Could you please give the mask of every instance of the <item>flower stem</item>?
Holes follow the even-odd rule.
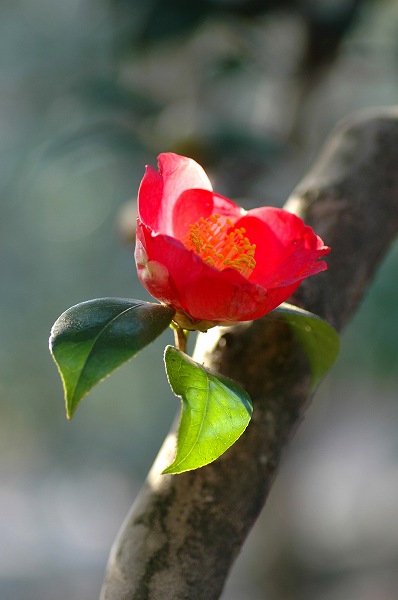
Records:
[[[188,336],[188,331],[185,330],[178,326],[174,328],[175,343],[177,348],[183,352],[186,353],[187,342]]]

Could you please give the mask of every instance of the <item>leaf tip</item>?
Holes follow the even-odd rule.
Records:
[[[71,421],[75,414],[80,400],[81,400],[81,397],[79,398],[70,397],[66,388],[64,392],[65,396],[65,407],[66,417],[68,421]]]
[[[164,469],[161,473],[162,475],[169,474],[174,474],[174,473],[171,469],[171,464],[170,466]]]
[[[174,462],[172,463],[162,471],[162,474],[166,474],[173,475],[181,474],[188,471],[193,470],[194,470],[194,467],[190,468],[185,468],[179,469],[177,466],[176,461],[172,461]]]

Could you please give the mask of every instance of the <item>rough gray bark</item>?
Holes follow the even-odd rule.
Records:
[[[126,519],[112,549],[100,600],[214,600],[219,598],[227,575],[265,501],[285,447],[301,420],[308,401],[309,376],[306,362],[287,326],[270,315],[253,323],[241,324],[227,330],[216,329],[202,337],[194,358],[240,382],[250,392],[254,405],[253,419],[244,435],[223,457],[205,468],[175,476],[160,475],[162,469],[171,462],[175,444],[173,432],[166,440],[141,492]],[[296,189],[286,205],[287,209],[300,215],[333,249],[328,259],[329,270],[304,282],[295,297],[296,303],[328,320],[339,330],[343,328],[360,301],[379,263],[398,231],[398,109],[381,109],[362,113],[346,121],[334,132],[313,168]]]

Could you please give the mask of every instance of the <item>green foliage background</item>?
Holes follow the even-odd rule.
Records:
[[[193,156],[207,168],[218,191],[247,205],[282,204],[337,121],[359,107],[397,104],[398,9],[394,0],[342,1],[170,0],[3,0],[0,7],[0,205],[1,316],[0,321],[0,470],[0,597],[5,600],[86,600],[97,597],[109,546],[179,407],[167,385],[162,362],[163,347],[173,339],[169,331],[89,395],[71,424],[65,421],[61,384],[47,349],[49,328],[60,313],[73,304],[95,297],[116,296],[150,300],[136,280],[132,242],[135,196],[146,162],[155,166],[158,152],[173,151]],[[319,395],[291,449],[264,517],[268,532],[265,540],[260,524],[225,591],[223,600],[297,599],[336,600],[351,597],[395,597],[398,581],[397,478],[397,355],[398,251],[395,245],[343,339],[340,360]]]

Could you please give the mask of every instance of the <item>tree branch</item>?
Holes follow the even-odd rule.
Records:
[[[113,546],[100,600],[217,600],[229,571],[264,503],[275,476],[282,452],[301,420],[308,402],[309,374],[305,358],[287,325],[270,315],[260,320],[202,334],[195,355],[196,360],[238,381],[250,394],[254,404],[253,419],[244,435],[217,461],[201,469],[175,476],[161,475],[161,470],[172,461],[175,445],[174,432],[167,438],[152,469]],[[293,301],[327,319],[339,330],[343,328],[360,301],[379,263],[398,231],[398,109],[381,109],[362,113],[346,121],[334,132],[313,168],[298,186],[285,207],[300,215],[332,247],[328,271],[304,281]]]

